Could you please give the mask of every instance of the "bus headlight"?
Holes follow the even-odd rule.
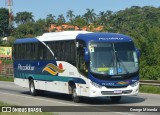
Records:
[[[139,81],[134,82],[136,83],[131,84],[132,87],[134,87],[138,85],[139,83]]]
[[[90,81],[91,84],[97,88],[102,88],[102,86],[94,82]]]

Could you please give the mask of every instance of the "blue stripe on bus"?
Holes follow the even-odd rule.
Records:
[[[137,81],[139,81],[139,76],[136,76],[130,79],[126,80],[122,80],[110,81],[100,80],[94,77],[89,73],[89,78],[91,81],[103,86],[127,86],[133,84]]]

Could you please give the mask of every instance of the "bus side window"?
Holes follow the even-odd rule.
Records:
[[[38,45],[38,59],[40,60],[44,60],[44,45],[43,44],[39,42]]]
[[[58,42],[55,42],[55,59],[58,60],[59,60],[59,46],[58,48],[59,44]]]
[[[81,41],[80,40],[80,45],[77,49],[77,63],[78,69],[80,72],[81,73],[86,77],[88,76],[88,65],[85,61],[84,56],[84,51],[85,43]]]
[[[49,49],[46,47],[46,60],[53,60],[53,56]],[[47,42],[46,43],[47,45],[52,51],[53,52],[51,45],[53,43]]]
[[[31,57],[31,51],[32,53],[31,46],[33,44],[25,44],[25,48],[26,56],[24,57],[28,60],[29,60],[33,59]]]
[[[85,75],[86,77],[87,75],[88,69],[86,63],[84,59],[84,50],[82,48],[78,48],[77,51],[77,55],[78,67],[79,71]]]
[[[56,43],[54,41],[50,43],[50,47],[54,55],[54,58],[52,54],[51,59],[55,59],[57,57],[56,48],[56,44],[55,46]]]
[[[31,43],[29,49],[30,47],[30,59],[32,60],[36,60],[37,58],[36,57],[37,53],[36,50],[36,46],[37,44],[36,43],[32,43],[32,45]]]
[[[66,61],[71,64],[75,66],[76,66],[75,55],[75,41],[71,40],[69,41],[62,41],[61,46],[61,59],[62,61]]]
[[[73,64],[74,66],[76,64],[75,57],[75,41],[72,41],[70,45],[70,51],[71,55],[70,56],[70,60]]]

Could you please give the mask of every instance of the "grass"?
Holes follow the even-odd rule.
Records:
[[[145,85],[141,85],[140,88],[140,92],[145,93],[159,94],[160,94],[160,86],[151,86]]]
[[[0,81],[6,81],[13,82],[14,81],[14,77],[13,76],[7,77],[9,76],[0,76]]]
[[[55,115],[52,113],[40,112],[34,113],[30,113],[28,112],[29,113],[24,113],[18,112],[20,113],[16,112],[9,112],[11,113],[7,112],[5,113],[0,113],[0,115]]]
[[[32,113],[28,112],[29,113],[24,113],[18,112],[20,113],[16,112],[12,112],[8,113],[10,112],[2,113],[1,111],[0,115],[55,115],[53,113],[49,113],[43,112]]]
[[[38,113],[30,112],[26,113],[16,112],[3,112],[5,113],[1,112],[0,111],[0,115],[55,115],[53,113],[43,112],[36,112]],[[0,101],[0,109],[1,111],[1,106],[14,106],[16,105],[11,105]]]
[[[0,102],[0,106],[8,106],[10,105],[3,102]]]

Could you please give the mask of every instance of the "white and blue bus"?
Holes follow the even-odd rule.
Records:
[[[120,102],[121,96],[128,95],[137,95],[139,91],[139,66],[138,53],[132,40],[129,36],[124,35],[115,33],[104,33],[80,31],[66,31],[60,32],[45,33],[41,36],[34,38],[29,38],[17,39],[14,43],[14,51],[13,55],[14,65],[14,83],[23,87],[27,87],[30,89],[30,93],[34,96],[44,91],[51,91],[60,93],[71,94],[74,102],[79,102],[81,96],[90,97],[99,97],[110,96],[111,101]]]

